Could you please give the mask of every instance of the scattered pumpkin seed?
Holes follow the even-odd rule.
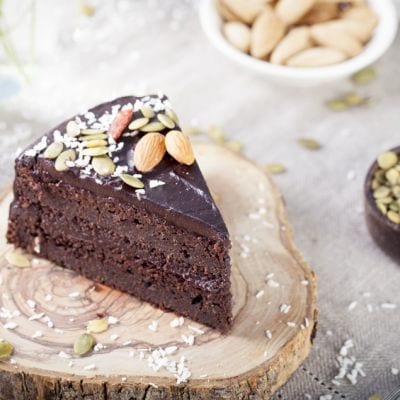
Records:
[[[92,16],[95,14],[95,8],[92,6],[86,3],[84,3],[80,5],[80,10],[81,14],[87,17],[91,17]]]
[[[90,352],[92,349],[95,343],[95,339],[93,335],[89,333],[85,333],[81,335],[75,340],[74,347],[74,351],[76,355],[82,356]]]
[[[139,118],[134,120],[129,124],[128,128],[131,130],[137,130],[143,127],[149,123],[149,118]]]
[[[395,165],[396,165],[398,161],[398,157],[396,153],[391,151],[388,151],[378,156],[377,161],[379,167],[385,170],[391,168]]]
[[[352,77],[353,82],[357,83],[358,84],[363,84],[368,83],[376,77],[376,71],[375,69],[371,67],[367,67],[367,68],[361,70],[354,74]]]
[[[90,333],[101,333],[107,330],[108,328],[108,320],[104,318],[102,319],[100,319],[90,320],[87,326],[87,332]]]
[[[172,129],[175,127],[175,122],[166,115],[161,113],[157,115],[157,119],[167,128]]]
[[[267,172],[274,174],[278,174],[282,173],[286,171],[286,169],[284,165],[280,163],[269,163],[265,165],[264,168]]]
[[[55,161],[55,169],[58,171],[64,171],[69,169],[69,166],[65,163],[68,161],[74,161],[76,158],[76,154],[74,150],[70,149],[68,149],[59,154]]]
[[[144,118],[149,118],[149,119],[154,117],[155,115],[155,113],[151,107],[144,105],[141,108],[140,106],[140,110]]]
[[[344,100],[340,99],[333,99],[326,102],[327,107],[334,111],[343,111],[348,109],[348,105]]]
[[[365,100],[365,98],[355,92],[349,92],[343,96],[343,101],[349,106],[358,106],[364,104]]]
[[[305,148],[311,150],[317,150],[321,148],[322,147],[320,143],[316,140],[312,138],[299,138],[298,140],[299,144],[303,146]]]
[[[85,141],[83,142],[83,146],[87,148],[105,147],[108,145],[108,142],[102,139],[97,139],[99,140],[93,140]]]
[[[399,205],[396,201],[392,201],[389,206],[390,210],[395,211],[398,213],[399,211]]]
[[[4,360],[10,358],[14,351],[14,348],[12,344],[6,341],[0,341],[0,360]]]
[[[22,249],[17,248],[6,253],[5,257],[8,262],[9,263],[14,266],[21,268],[27,268],[31,267],[31,263],[27,256],[23,251]]]
[[[93,168],[99,175],[104,176],[109,176],[113,174],[115,170],[115,165],[114,163],[108,156],[104,155],[105,156],[100,156],[92,158],[92,164]]]
[[[388,219],[393,222],[397,224],[399,224],[400,222],[400,216],[398,212],[395,212],[391,210],[389,210],[386,215],[387,215]]]
[[[200,133],[200,130],[198,128],[189,126],[182,129],[183,133],[187,135],[187,136],[191,136],[196,135]]]
[[[165,129],[165,126],[160,122],[151,122],[144,126],[145,127],[140,128],[140,131],[145,132],[157,132],[161,131]]]
[[[225,142],[225,135],[221,128],[215,125],[213,125],[209,127],[208,132],[209,137],[215,142],[221,144]]]
[[[176,124],[180,123],[177,115],[174,110],[168,107],[165,110],[166,115]]]
[[[64,146],[63,147],[63,143],[59,142],[53,142],[46,148],[43,154],[44,157],[48,159],[53,159],[57,158],[62,151]]]
[[[95,135],[105,133],[105,131],[104,129],[88,128],[86,129],[82,129],[80,130],[80,134],[85,135]]]
[[[135,177],[131,175],[127,174],[121,174],[120,177],[124,183],[136,189],[140,189],[144,188],[144,185],[142,181]]]
[[[225,146],[231,150],[238,152],[240,152],[243,148],[243,144],[239,141],[234,140],[230,140],[225,142]]]
[[[75,137],[79,135],[81,131],[78,124],[74,121],[72,120],[67,123],[66,128],[67,135],[71,137]]]
[[[97,134],[89,135],[79,136],[78,139],[82,141],[100,140],[107,139],[108,137],[108,135],[104,133],[100,133],[102,134]]]
[[[99,156],[107,154],[109,150],[107,147],[95,147],[93,148],[87,148],[82,150],[81,153],[84,156]]]

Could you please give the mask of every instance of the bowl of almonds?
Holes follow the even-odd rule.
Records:
[[[392,43],[396,35],[398,23],[395,8],[391,0],[239,0],[203,0],[200,9],[200,18],[203,29],[213,45],[225,55],[239,64],[258,73],[284,83],[306,86],[310,86],[345,78],[370,65],[383,55]]]

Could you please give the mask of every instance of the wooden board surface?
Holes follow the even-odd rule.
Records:
[[[0,275],[1,289],[0,337],[14,344],[15,352],[11,361],[0,363],[0,399],[29,398],[81,398],[85,396],[97,399],[266,399],[287,380],[309,353],[315,331],[316,303],[315,276],[294,246],[281,195],[268,177],[251,162],[228,150],[214,145],[200,143],[195,145],[196,156],[227,224],[233,244],[232,256],[232,287],[234,302],[234,325],[227,336],[185,318],[183,326],[171,327],[170,322],[177,318],[176,314],[163,312],[130,296],[94,283],[72,272],[56,266],[44,260],[32,260],[33,268],[19,269],[8,264],[3,255],[12,248],[4,240],[11,193],[7,194],[0,203]],[[96,335],[97,342],[105,346],[87,357],[78,358],[73,355],[72,345],[76,337],[84,332],[87,322],[99,315],[110,316],[118,320],[106,332]],[[184,356],[184,365],[191,373],[189,380],[178,385],[173,373],[163,367],[155,371],[150,362],[155,356],[151,351],[176,345],[177,351],[167,357],[168,361],[179,362]],[[194,336],[194,345],[187,344],[184,337]],[[155,320],[158,329],[154,333],[148,326]],[[7,321],[18,325],[13,329],[5,329]]]

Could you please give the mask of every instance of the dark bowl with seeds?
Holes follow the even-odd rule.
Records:
[[[370,233],[375,242],[391,257],[400,263],[400,147],[396,147],[380,155],[370,168],[367,175],[364,185],[364,205],[366,222]]]

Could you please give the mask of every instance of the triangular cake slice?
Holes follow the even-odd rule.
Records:
[[[11,205],[7,237],[9,242],[94,280],[126,292],[165,310],[170,310],[224,332],[231,324],[230,263],[229,255],[230,243],[227,229],[197,163],[190,156],[190,143],[180,130],[176,115],[165,95],[141,97],[124,97],[97,106],[62,123],[41,138],[18,157],[15,166],[14,199]],[[164,152],[165,142],[169,152]]]

